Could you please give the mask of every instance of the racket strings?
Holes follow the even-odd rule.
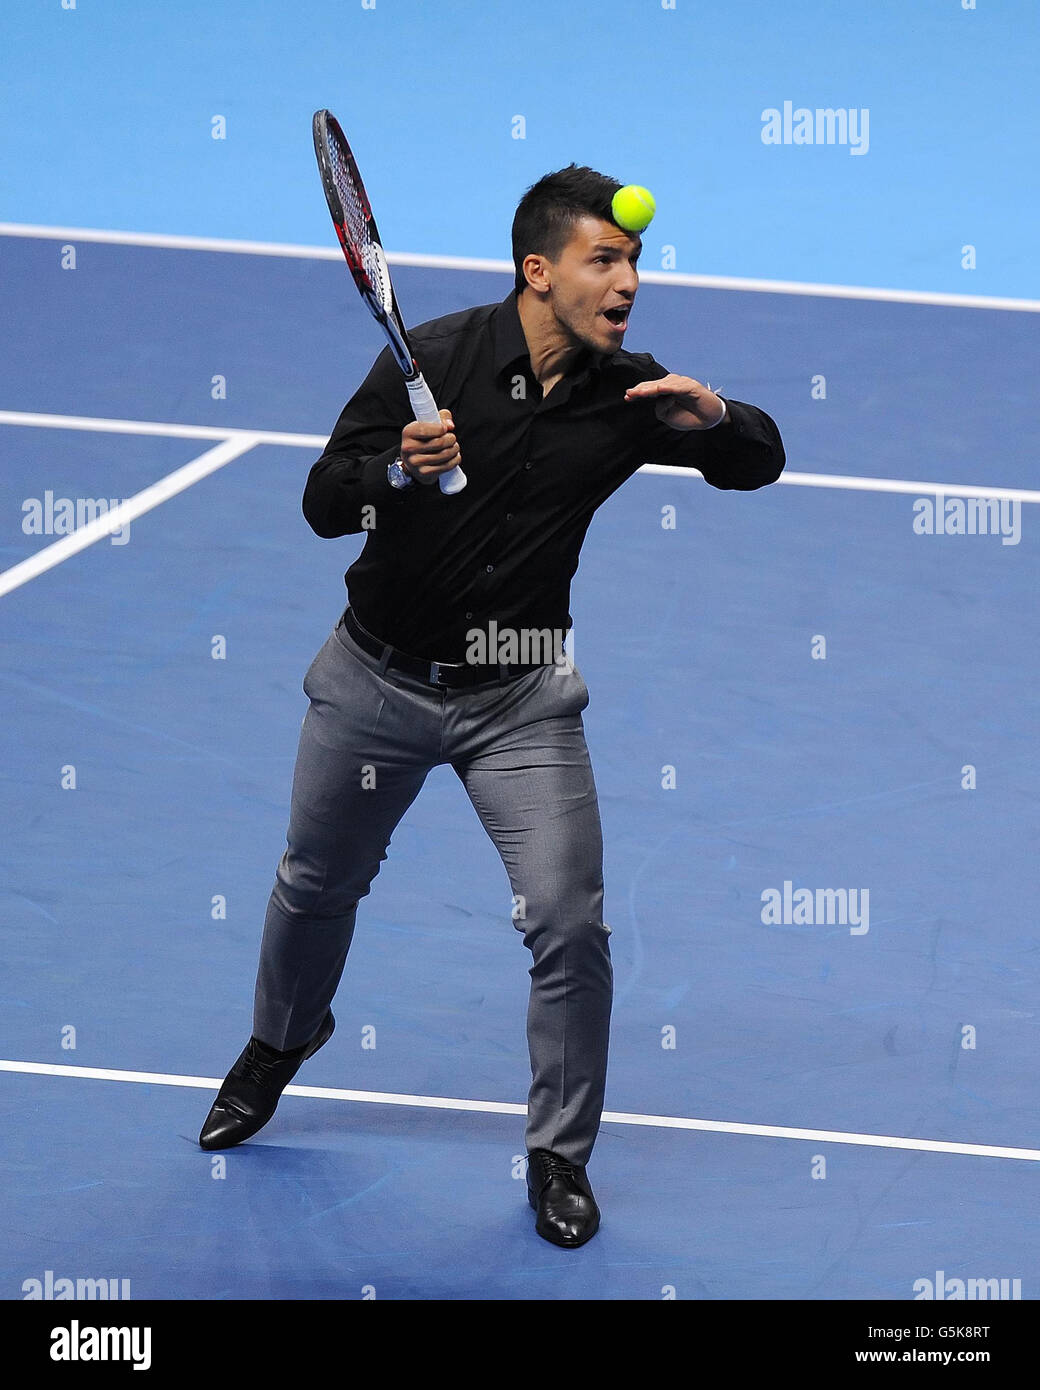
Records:
[[[387,312],[391,311],[392,293],[389,271],[380,248],[372,239],[370,227],[370,213],[363,191],[359,188],[352,161],[336,139],[330,139],[328,144],[332,174],[343,210],[347,235],[380,303]]]
[[[370,237],[367,213],[344,152],[335,141],[331,141],[329,147],[333,177],[344,213],[348,234],[354,246],[362,253],[370,243]]]

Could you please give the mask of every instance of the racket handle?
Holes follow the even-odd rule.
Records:
[[[421,373],[413,380],[406,381],[407,388],[413,412],[417,420],[430,423],[440,423],[440,414],[434,398]],[[459,466],[440,476],[439,483],[442,492],[447,495],[452,495],[461,491],[467,484],[466,476]]]

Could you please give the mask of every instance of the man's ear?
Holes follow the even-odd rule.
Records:
[[[546,293],[551,287],[551,263],[544,256],[533,253],[525,257],[522,266],[528,285],[537,292]]]

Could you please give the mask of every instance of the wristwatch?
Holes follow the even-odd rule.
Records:
[[[399,456],[388,466],[387,475],[390,485],[398,489],[403,489],[413,484],[414,480],[406,471]]]

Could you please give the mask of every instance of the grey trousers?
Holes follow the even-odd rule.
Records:
[[[353,934],[357,907],[379,870],[395,828],[418,794],[431,767],[451,763],[502,859],[515,897],[511,916],[533,958],[527,1028],[532,1077],[528,1100],[526,1149],[547,1148],[580,1165],[587,1161],[598,1133],[604,1095],[612,985],[608,927],[603,923],[602,839],[596,790],[580,716],[590,697],[579,671],[548,665],[509,681],[461,689],[435,688],[395,671],[381,671],[381,663],[358,646],[340,623],[318,654],[303,681],[310,704],[303,723],[295,771],[287,842],[267,911],[255,994],[254,1035],[277,1049],[293,1049],[313,1038],[337,990]]]

